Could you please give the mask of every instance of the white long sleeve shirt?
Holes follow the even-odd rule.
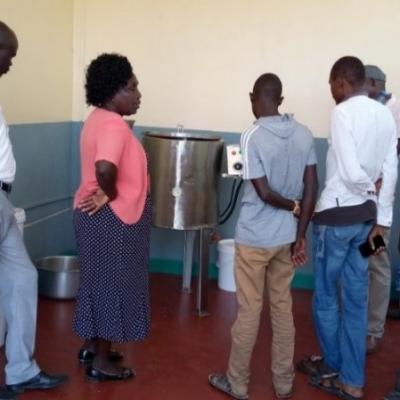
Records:
[[[395,123],[392,115],[388,108],[364,95],[358,95],[348,99],[334,108],[331,118],[331,135],[328,142],[329,146],[326,163],[326,183],[316,207],[316,212],[320,212],[330,208],[360,205],[370,200],[377,202],[377,223],[384,226],[391,226],[392,222],[394,196],[397,177],[397,135]],[[375,194],[375,182],[381,177],[383,181],[378,199]]]
[[[393,95],[392,95],[385,105],[387,106],[392,113],[393,116],[396,124],[397,136],[399,140],[400,138],[400,101]]]
[[[0,108],[0,181],[7,183],[11,183],[15,180],[16,164],[9,136],[9,131],[8,126],[4,117],[1,107]]]

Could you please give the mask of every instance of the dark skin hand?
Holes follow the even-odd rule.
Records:
[[[116,198],[117,194],[116,186],[117,174],[118,171],[116,166],[113,163],[103,160],[95,162],[96,178],[100,188],[96,193],[84,199],[79,203],[79,207],[82,211],[87,212],[91,215],[95,213],[108,202]]]
[[[375,248],[374,238],[377,236],[381,236],[383,237],[386,228],[382,226],[376,224],[369,233],[368,240],[370,244],[372,249],[375,250],[374,254],[372,255],[376,255],[380,253],[385,250],[385,247],[382,246],[382,247]]]
[[[318,179],[316,165],[306,166],[303,178],[304,187],[301,205],[301,212],[298,225],[296,242],[292,245],[292,260],[297,267],[303,265],[308,261],[307,250],[307,244],[305,236],[308,225],[312,217],[317,199],[318,189]]]
[[[316,165],[309,165],[311,166],[306,166],[303,178],[304,185],[303,196],[301,203],[301,213],[298,215],[299,219],[296,242],[292,245],[292,260],[297,267],[303,265],[308,261],[307,250],[307,243],[305,237],[306,231],[314,210],[317,197],[318,187],[318,181]],[[259,197],[266,203],[276,208],[292,211],[295,206],[295,202],[282,196],[278,193],[272,190],[266,177],[251,180],[251,181]]]
[[[370,244],[372,249],[375,250],[374,254],[372,255],[376,255],[380,253],[385,250],[385,247],[379,247],[375,249],[374,237],[379,236],[384,236],[385,232],[388,228],[380,225],[376,224],[372,229],[370,233],[369,232],[368,240]],[[375,183],[376,194],[378,197],[383,183],[382,178],[379,178]]]
[[[368,237],[368,240],[371,246],[371,247],[374,251],[373,255],[377,255],[382,252],[386,250],[386,246],[381,246],[376,248],[374,241],[374,238],[378,236],[384,237],[385,234],[389,228],[387,227],[376,224],[371,230]]]

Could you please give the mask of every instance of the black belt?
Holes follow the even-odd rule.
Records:
[[[10,194],[12,189],[12,184],[8,183],[7,183],[0,181],[0,189],[4,191],[8,194]]]

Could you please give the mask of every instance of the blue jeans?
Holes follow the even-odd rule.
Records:
[[[365,379],[364,375],[366,351],[368,288],[368,259],[361,256],[358,247],[367,240],[372,224],[367,223],[344,226],[334,226],[314,225],[313,252],[314,261],[315,289],[313,301],[313,316],[317,335],[324,359],[327,365],[335,371],[339,372],[339,379],[344,384],[360,388],[364,386]]]

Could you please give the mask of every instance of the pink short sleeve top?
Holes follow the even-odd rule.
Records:
[[[94,193],[99,187],[95,172],[95,162],[103,160],[113,163],[118,169],[116,186],[117,190],[117,197],[109,203],[115,214],[126,224],[136,223],[142,215],[148,190],[147,161],[145,152],[140,142],[133,134],[127,123],[119,114],[99,108],[95,108],[87,119],[82,129],[80,141],[81,167],[81,182],[74,199],[74,208],[77,208],[79,202],[84,198]]]

